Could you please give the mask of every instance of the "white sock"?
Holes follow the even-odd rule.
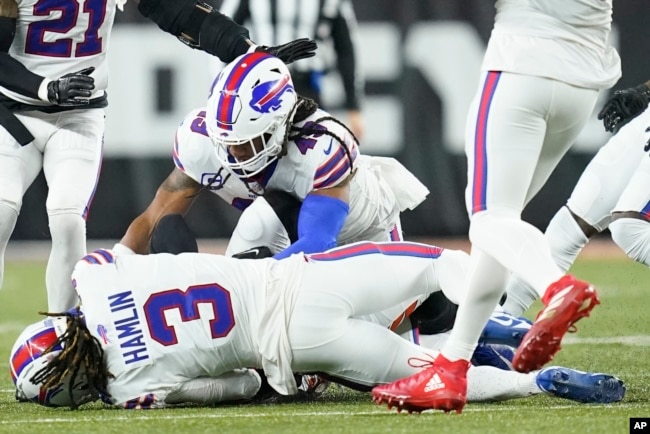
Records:
[[[51,251],[46,270],[46,284],[48,299],[48,309],[52,312],[63,312],[76,306],[80,302],[71,282],[71,275],[75,265],[86,253],[86,230],[85,221],[79,214],[57,214],[49,216],[49,224],[52,240]]]
[[[2,288],[4,273],[4,263],[6,248],[16,225],[18,214],[14,209],[0,202],[0,288]]]
[[[509,371],[503,370],[490,366],[472,366],[468,372],[467,378],[468,382],[467,393],[467,398],[468,402],[500,401],[510,399],[527,397],[536,394],[543,393],[536,383],[536,372],[525,374],[514,371]]]
[[[545,235],[550,247],[553,258],[558,266],[563,272],[567,272],[572,265],[582,249],[586,245],[589,240],[571,214],[567,207],[563,206],[555,215],[551,220],[546,230]]]
[[[575,220],[565,205],[552,218],[546,230],[545,235],[549,245],[552,257],[560,269],[564,272],[568,271],[582,249],[589,240]],[[533,287],[517,276],[512,275],[506,288],[507,294],[504,310],[510,314],[516,316],[522,315],[539,296]]]
[[[623,249],[630,258],[645,265],[650,267],[650,221],[633,218],[619,218],[610,223],[609,228],[613,239],[616,244]]]
[[[473,245],[470,259],[470,267],[466,294],[460,302],[453,329],[451,330],[450,335],[441,352],[448,360],[453,361],[460,359],[470,360],[472,356],[480,335],[485,325],[494,311],[504,288],[508,272],[496,260]]]

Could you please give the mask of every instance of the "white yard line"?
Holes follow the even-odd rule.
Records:
[[[78,418],[59,417],[55,418],[31,418],[8,421],[0,421],[0,425],[44,424],[49,423],[76,423],[84,421],[95,422],[101,419],[108,421],[176,420],[183,419],[217,419],[260,418],[267,417],[276,419],[279,413],[273,411],[262,413],[255,412],[238,414],[208,413],[186,414],[165,414],[154,410],[135,414],[130,411],[128,416],[102,417],[97,416]],[[383,415],[387,414],[386,408],[378,406],[376,410],[350,413],[343,411],[330,411],[326,409],[321,412],[315,411],[288,413],[287,416],[294,417],[334,417],[339,418],[343,416],[353,417],[360,416]],[[463,413],[500,412],[513,412],[521,413],[525,408],[515,405],[484,406],[480,404],[471,404],[463,409]],[[624,409],[646,408],[645,406],[634,403],[619,403],[610,405],[606,404],[599,405],[590,403],[589,407],[604,410],[611,409],[617,411]],[[549,409],[554,410],[575,408],[576,404],[571,405],[552,405]],[[393,411],[389,413],[397,413]]]
[[[586,337],[566,336],[562,341],[563,345],[580,344],[618,344],[638,346],[650,346],[650,336],[646,335],[638,335],[636,336],[626,336],[604,337]]]

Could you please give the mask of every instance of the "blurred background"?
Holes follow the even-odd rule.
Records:
[[[418,208],[403,215],[403,226],[406,237],[461,237],[466,235],[468,223],[463,196],[466,180],[463,140],[466,110],[475,90],[482,56],[494,20],[494,2],[483,0],[352,0],[357,21],[356,35],[359,70],[365,82],[361,110],[365,128],[362,143],[363,153],[396,157],[427,185],[432,194]],[[208,88],[220,64],[206,54],[190,49],[140,16],[133,2],[128,2],[124,12],[118,13],[109,48],[110,81],[103,168],[88,220],[88,239],[118,239],[132,220],[147,207],[160,183],[173,168],[171,153],[176,128],[187,112],[204,104]],[[595,113],[613,90],[633,86],[650,79],[650,10],[647,0],[627,0],[615,3],[613,41],[620,51],[624,75],[612,90],[603,93]],[[608,138],[595,114],[574,148],[565,158],[548,184],[525,211],[524,217],[541,229],[545,228],[552,215],[565,202],[582,170],[594,153]],[[212,194],[206,193],[198,198],[188,217],[192,229],[200,238],[228,238],[240,213]],[[50,238],[44,206],[47,187],[42,174],[28,191],[12,240],[37,240]],[[346,121],[343,86],[336,73],[327,76],[323,85],[323,103],[333,113]]]

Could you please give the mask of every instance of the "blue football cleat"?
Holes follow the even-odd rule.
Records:
[[[514,355],[514,351],[511,347],[504,345],[489,344],[479,343],[474,352],[471,361],[472,365],[477,366],[492,366],[504,370],[513,370],[512,361]]]
[[[524,317],[515,317],[504,312],[501,312],[492,314],[479,339],[479,342],[494,344],[507,345],[514,348],[517,348],[525,335],[532,326],[532,322]]]
[[[611,403],[621,401],[625,394],[626,388],[622,380],[610,375],[599,373],[592,373],[580,371],[562,367],[547,367],[538,372],[536,378],[537,385],[544,391],[551,395],[583,403]]]

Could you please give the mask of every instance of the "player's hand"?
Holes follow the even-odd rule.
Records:
[[[606,103],[598,115],[598,119],[602,120],[606,131],[615,133],[624,125],[636,117],[646,109],[650,100],[650,88],[643,84],[633,88],[616,91],[613,95]]]
[[[289,64],[297,60],[313,57],[314,56],[317,45],[314,41],[307,38],[301,38],[281,45],[273,46],[258,46],[254,51],[264,51],[277,57],[286,64]]]
[[[47,86],[47,94],[49,102],[62,106],[75,106],[88,104],[94,87],[94,78],[89,76],[95,69],[93,66],[82,70],[64,75],[56,80],[52,80]]]
[[[253,248],[232,255],[233,258],[244,259],[259,259],[271,257],[274,255],[269,248],[265,246],[260,246]]]

